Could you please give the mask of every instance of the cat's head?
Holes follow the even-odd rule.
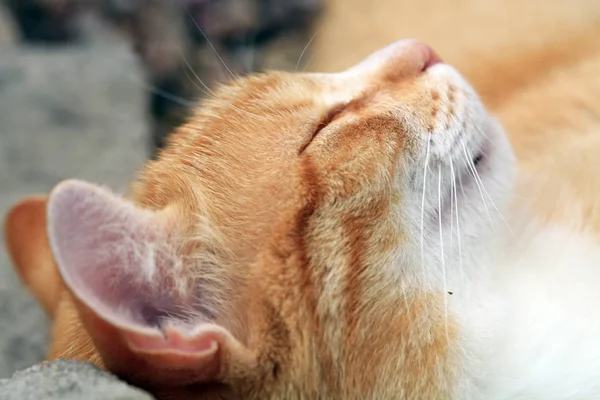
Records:
[[[65,289],[61,295],[40,297],[55,316],[53,356],[91,359],[128,380],[163,396],[198,398],[209,394],[248,398],[444,398],[456,390],[460,376],[460,326],[447,298],[477,276],[487,237],[511,186],[514,159],[504,134],[457,71],[440,61],[429,47],[416,41],[401,41],[378,52],[357,66],[338,74],[269,73],[238,80],[218,90],[173,137],[159,159],[148,164],[130,197],[124,198],[92,184],[76,181],[61,182],[50,194],[46,206],[48,241]],[[14,239],[15,223],[28,208],[21,205],[8,222],[7,236]],[[19,266],[26,279],[37,268],[34,261]],[[19,245],[10,247],[18,265]],[[33,292],[45,291],[39,281]]]

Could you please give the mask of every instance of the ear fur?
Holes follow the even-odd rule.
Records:
[[[47,196],[40,195],[25,198],[13,206],[9,211],[6,217],[4,227],[5,240],[8,252],[19,277],[49,315],[54,316],[55,311],[63,285],[55,263],[52,254],[46,230],[46,214]]]

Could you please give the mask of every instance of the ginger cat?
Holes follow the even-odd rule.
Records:
[[[590,200],[572,188],[547,209],[575,221],[561,225],[559,217],[546,222],[529,208],[533,186],[520,187],[515,180],[516,161],[506,135],[465,79],[424,43],[408,40],[390,45],[351,68],[336,74],[271,73],[238,80],[218,90],[174,136],[157,161],[150,162],[126,199],[91,183],[68,181],[61,183],[46,197],[28,198],[10,212],[6,225],[8,247],[21,276],[55,320],[50,358],[73,358],[91,361],[163,399],[233,398],[254,399],[594,399],[600,395],[600,307],[596,281],[600,278],[600,247],[590,229]],[[560,170],[568,180],[584,168],[598,170],[598,164],[583,151],[577,167]],[[561,207],[563,200],[577,199],[582,207]],[[560,185],[540,185],[549,193]]]

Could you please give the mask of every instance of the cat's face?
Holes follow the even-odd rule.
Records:
[[[448,304],[446,284],[463,285],[484,253],[484,240],[497,216],[492,204],[501,208],[512,180],[513,156],[503,134],[470,87],[453,68],[440,62],[428,47],[415,41],[398,42],[341,74],[300,74],[274,73],[240,80],[214,93],[214,98],[177,132],[160,158],[147,166],[129,202],[95,186],[78,182],[64,182],[51,193],[48,208],[49,237],[56,262],[86,330],[63,328],[68,337],[92,336],[81,351],[98,354],[107,368],[160,395],[199,398],[211,391],[250,398],[434,398],[446,397],[455,392],[460,378],[459,327]]]

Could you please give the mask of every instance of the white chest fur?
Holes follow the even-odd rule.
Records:
[[[494,268],[491,278],[491,293],[487,302],[485,294],[479,299],[483,301],[472,310],[463,321],[467,353],[466,362],[473,362],[465,369],[465,374],[474,376],[463,392],[465,398],[492,400],[600,399],[600,246],[595,235],[562,227],[533,228],[524,230]],[[481,320],[484,313],[488,318]]]

